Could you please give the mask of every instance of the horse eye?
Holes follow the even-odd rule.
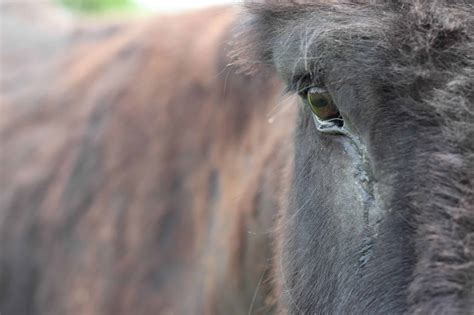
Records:
[[[313,87],[306,91],[306,98],[312,112],[322,121],[324,121],[340,117],[340,114],[338,109],[329,93],[325,90],[320,88]]]

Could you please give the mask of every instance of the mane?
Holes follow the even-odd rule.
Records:
[[[273,197],[279,190],[278,174],[273,173],[286,159],[281,150],[289,124],[282,114],[269,125],[267,116],[277,102],[281,85],[275,80],[249,79],[228,65],[227,42],[235,11],[231,8],[212,8],[199,11],[110,25],[79,26],[63,34],[48,36],[33,50],[9,52],[14,46],[5,40],[4,54],[17,62],[12,64],[5,57],[0,61],[16,72],[2,73],[0,134],[1,152],[0,232],[0,310],[9,314],[44,313],[82,313],[145,314],[168,313],[221,313],[232,308],[237,314],[246,313],[250,304],[256,309],[262,307],[271,288],[266,282],[270,241],[268,233],[259,233],[259,229],[270,229],[275,207]],[[32,62],[15,69],[25,58],[21,53],[31,55]]]

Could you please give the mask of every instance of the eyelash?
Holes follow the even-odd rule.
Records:
[[[303,94],[309,90],[311,88],[315,87],[319,87],[323,88],[324,86],[320,80],[316,80],[312,79],[309,75],[305,74],[306,75],[295,76],[287,85],[286,92],[289,93],[295,93],[301,96]]]

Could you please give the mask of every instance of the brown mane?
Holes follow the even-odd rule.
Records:
[[[23,73],[25,84],[7,87],[15,78],[6,78],[3,84],[1,138],[2,147],[0,243],[0,310],[7,314],[43,313],[48,314],[122,314],[213,313],[231,309],[234,314],[246,313],[251,304],[255,312],[266,303],[263,299],[269,294],[268,275],[270,252],[268,247],[272,222],[276,212],[276,200],[269,195],[280,190],[279,175],[271,170],[283,168],[283,159],[276,149],[284,145],[289,131],[282,116],[292,114],[273,107],[282,101],[276,92],[279,88],[274,79],[262,78],[250,81],[228,64],[226,43],[234,14],[232,9],[217,8],[175,17],[158,17],[145,22],[72,31],[65,36],[67,43],[55,50],[56,57],[31,75]],[[275,120],[271,126],[267,122],[270,117]]]

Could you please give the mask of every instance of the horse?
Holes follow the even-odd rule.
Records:
[[[414,1],[307,1],[283,4],[274,1],[252,8],[247,30],[243,34],[242,64],[273,69],[282,78],[289,92],[299,96],[299,109],[295,130],[291,181],[279,224],[277,259],[277,272],[280,296],[284,310],[291,314],[466,314],[474,310],[473,280],[474,270],[474,192],[473,188],[474,172],[474,115],[473,64],[474,5],[468,1]]]
[[[246,5],[243,11],[225,7],[104,25],[47,28],[47,36],[32,49],[9,51],[10,41],[3,42],[2,67],[10,72],[2,77],[0,237],[0,312],[7,314],[303,314],[468,314],[474,307],[474,205],[473,28],[474,6],[467,1],[266,1]],[[33,61],[22,64],[20,53],[27,53]]]

